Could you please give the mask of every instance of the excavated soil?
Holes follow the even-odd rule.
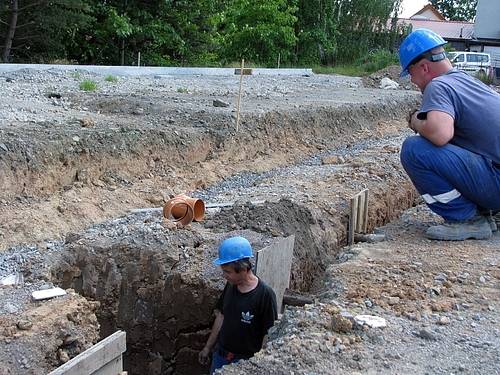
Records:
[[[287,307],[271,333],[269,346],[250,360],[225,368],[224,373],[252,374],[371,373],[496,373],[498,360],[498,240],[445,244],[426,241],[421,233],[434,218],[424,207],[404,214],[403,219],[380,229],[419,201],[399,162],[399,145],[408,134],[403,116],[420,102],[420,94],[414,91],[365,88],[361,79],[336,76],[245,76],[239,129],[235,129],[238,77],[180,76],[121,77],[113,84],[94,74],[53,70],[41,73],[29,70],[5,74],[0,79],[0,88],[7,94],[0,104],[0,166],[2,215],[0,219],[0,276],[23,275],[23,284],[1,288],[6,328],[1,335],[0,368],[13,368],[12,374],[37,373],[30,364],[45,356],[44,370],[58,365],[119,328],[127,332],[126,369],[132,374],[192,374],[208,372],[197,363],[197,354],[206,340],[212,319],[212,310],[223,284],[219,270],[210,263],[222,238],[237,234],[246,236],[258,250],[285,236],[296,235],[290,289],[313,298],[314,303],[305,307]],[[384,231],[387,241],[346,248],[350,196],[369,188],[369,230]],[[205,221],[180,228],[162,218],[159,209],[169,197],[186,192],[219,207],[208,209]],[[42,324],[29,326],[30,340],[23,340],[16,320],[23,314],[33,318],[39,308],[48,324],[63,321],[74,309],[87,311],[76,332],[52,334]],[[339,329],[339,315],[367,313],[385,317],[389,327],[381,330],[355,326]],[[77,292],[38,304],[29,300],[29,292],[54,285]],[[97,92],[82,92],[77,88],[83,77],[98,82]],[[12,367],[12,352],[27,353],[36,353],[20,362],[24,367]],[[64,335],[79,336],[77,341],[61,339]],[[40,349],[40,341],[55,342]]]

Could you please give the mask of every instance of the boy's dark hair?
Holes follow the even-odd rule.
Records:
[[[235,272],[238,273],[242,270],[245,269],[248,271],[252,270],[252,264],[250,260],[250,258],[244,258],[239,260],[231,262],[226,265],[228,265],[232,266]]]

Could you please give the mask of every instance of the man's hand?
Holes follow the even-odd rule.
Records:
[[[210,350],[206,345],[199,353],[198,357],[199,363],[203,365],[207,365],[209,362]]]
[[[415,110],[410,111],[408,116],[407,117],[408,127],[416,133],[418,133],[417,132],[412,124],[414,116],[418,113],[418,109],[413,109]]]

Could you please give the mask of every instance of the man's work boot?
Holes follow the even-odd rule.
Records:
[[[491,211],[487,211],[485,212],[481,212],[480,214],[486,217],[490,225],[492,232],[497,232],[500,228],[500,211],[498,212]]]
[[[427,238],[436,240],[451,241],[457,241],[469,239],[489,239],[492,235],[492,231],[489,220],[483,216],[476,216],[471,219],[466,221],[452,222],[446,222],[440,225],[429,227],[425,234]]]

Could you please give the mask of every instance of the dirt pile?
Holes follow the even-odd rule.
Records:
[[[79,295],[74,293],[48,301],[31,302],[27,290],[13,287],[0,288],[0,298],[3,309],[7,309],[0,318],[0,340],[2,349],[0,351],[0,374],[25,374],[42,375],[47,373],[93,345],[99,339],[99,326],[95,313],[99,305],[97,302],[90,302]]]
[[[362,78],[362,82],[365,87],[380,88],[382,78],[388,78],[398,83],[400,89],[419,91],[418,87],[412,83],[408,77],[400,78],[401,68],[399,65],[392,65],[378,71]]]

